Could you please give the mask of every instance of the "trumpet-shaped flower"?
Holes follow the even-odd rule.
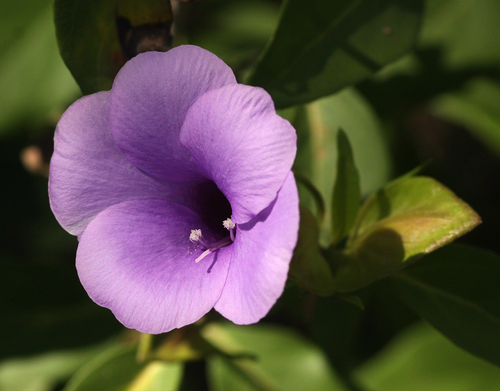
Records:
[[[89,296],[99,305],[109,308],[125,326],[147,333],[160,333],[195,322],[213,308],[236,324],[254,323],[266,315],[283,291],[298,232],[298,195],[291,168],[296,152],[296,134],[291,125],[276,114],[272,100],[263,89],[238,84],[230,68],[214,55],[198,47],[185,45],[165,53],[149,52],[134,57],[119,71],[111,90],[83,97],[72,105],[63,115],[56,129],[55,148],[50,167],[49,192],[51,207],[59,223],[69,232],[79,237],[76,261],[78,275]]]

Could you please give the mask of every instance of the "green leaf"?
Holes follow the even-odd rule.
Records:
[[[500,295],[497,282],[500,281],[500,257],[496,254],[464,245],[450,245],[425,257],[413,266],[393,276],[391,281],[396,293],[408,305],[459,346],[480,357],[500,366]]]
[[[431,102],[431,109],[433,114],[439,117],[466,127],[488,148],[495,152],[496,154],[500,154],[500,85],[495,81],[484,78],[473,78],[461,91],[446,93],[439,96]]]
[[[361,209],[354,227],[348,240],[346,254],[350,258],[345,266],[336,273],[336,286],[339,292],[350,292],[365,286],[402,268],[412,261],[450,242],[471,230],[480,223],[480,218],[468,205],[443,185],[431,178],[403,176],[387,185],[368,199]]]
[[[60,351],[55,351],[25,358],[17,358],[5,360],[0,363],[0,389],[11,391],[24,391],[31,390],[48,391],[53,389],[57,384],[65,381],[80,367],[104,349],[109,347],[109,343],[105,343],[104,345],[94,346],[79,349]]]
[[[277,107],[281,108],[311,101],[338,91],[342,88],[363,80],[385,65],[395,60],[412,48],[418,32],[422,10],[422,0],[344,0],[340,1],[320,0],[313,2],[306,2],[299,0],[289,0],[284,2],[281,14],[281,19],[273,38],[249,80],[249,84],[261,86],[272,95]]]
[[[500,25],[498,21],[500,17],[500,3],[496,0],[478,0],[474,1],[464,0],[427,0],[426,17],[424,21],[419,39],[419,48],[433,48],[440,47],[443,51],[442,64],[449,69],[462,69],[466,67],[482,65],[497,65],[500,61],[500,47],[497,42],[500,34]]]
[[[309,179],[314,186],[318,189],[323,199],[328,200],[332,199],[333,187],[337,170],[338,151],[337,142],[337,133],[339,128],[343,129],[350,141],[359,172],[362,194],[369,194],[384,185],[390,179],[391,163],[387,139],[376,116],[367,102],[355,89],[349,88],[337,94],[317,101],[307,105],[287,110],[288,118],[297,129],[298,135],[298,151],[293,171]],[[332,212],[331,203],[327,203],[326,223],[320,227],[320,239],[322,244],[326,246],[330,244],[332,235],[330,229]],[[303,192],[301,192],[301,202],[312,210],[315,208],[314,201],[304,202]],[[294,111],[296,116],[290,115],[288,111]]]
[[[155,361],[148,364],[133,382],[125,391],[177,391],[180,385],[182,378],[182,364],[176,363],[170,363],[159,361]]]
[[[239,79],[243,77],[242,72],[247,70],[249,64],[254,63],[257,56],[267,44],[277,23],[278,15],[278,5],[264,0],[255,0],[253,1],[219,1],[199,2],[193,7],[187,6],[181,9],[187,13],[180,17],[184,17],[179,24],[186,23],[186,32],[189,43],[200,46],[214,53],[233,69]]]
[[[359,176],[354,160],[353,153],[347,137],[343,131],[339,130],[337,137],[338,156],[337,165],[337,173],[336,180],[334,185],[332,201],[332,239],[334,244],[340,242],[347,234],[354,224],[360,204],[361,198],[361,194]]]
[[[64,391],[161,391],[176,391],[181,383],[183,366],[179,363],[170,363],[159,361],[155,361],[144,364],[137,363],[137,347],[134,345],[114,344],[80,369],[68,383]]]
[[[306,190],[308,194],[314,203],[316,211],[316,218],[317,222],[320,226],[323,224],[325,216],[325,207],[323,199],[321,194],[317,188],[313,185],[311,181],[304,176],[298,173],[294,173],[295,178],[299,189],[299,195],[304,194],[303,192],[301,193],[302,188]],[[303,201],[302,198],[301,196],[301,201]]]
[[[6,132],[20,125],[39,125],[56,120],[65,107],[66,103],[78,95],[78,87],[67,70],[59,55],[55,38],[51,9],[51,0],[21,0],[13,2],[9,1],[0,2],[0,23],[2,30],[0,37],[0,96],[0,133]]]
[[[500,34],[500,3],[496,0],[427,0],[425,13],[415,55],[409,55],[383,69],[374,76],[374,83],[365,83],[361,88],[363,93],[372,103],[380,114],[392,121],[397,117],[405,116],[417,106],[427,105],[429,100],[444,92],[443,110],[435,113],[439,116],[448,114],[448,106],[461,105],[467,113],[475,109],[467,106],[471,103],[476,106],[475,102],[453,102],[449,99],[469,97],[469,88],[473,90],[477,87],[466,86],[465,90],[457,94],[448,92],[462,89],[463,85],[473,77],[481,75],[496,79],[500,60],[500,46],[497,38]],[[449,108],[456,116],[460,116],[459,108]],[[475,126],[473,130],[480,137],[483,132]],[[464,117],[477,116],[477,114],[464,113]],[[434,106],[441,102],[439,95],[433,105]],[[494,114],[487,110],[489,115]]]
[[[168,362],[178,362],[197,361],[202,359],[207,355],[212,353],[213,349],[200,335],[200,326],[197,324],[192,324],[178,329],[172,330],[156,349],[151,357]]]
[[[68,383],[63,391],[121,391],[132,382],[145,366],[144,364],[138,364],[136,358],[136,346],[118,344],[113,346],[109,349],[96,357],[80,369]]]
[[[216,355],[208,360],[208,377],[212,390],[216,391],[231,390],[245,391],[266,390],[299,390],[322,391],[345,390],[334,374],[321,350],[297,334],[282,327],[258,325],[241,327],[230,324],[211,324],[204,333],[208,340],[223,351],[244,352],[255,357],[232,359]]]
[[[394,338],[384,349],[365,364],[355,371],[356,379],[364,389],[375,391],[492,391],[498,390],[500,375],[500,369],[486,362],[468,354],[455,346],[429,326],[425,324],[417,324]]]
[[[168,50],[170,46],[170,27],[172,20],[172,15],[169,0],[54,0],[54,18],[61,56],[85,95],[86,94],[109,89],[116,74],[126,61],[138,53],[152,49],[151,45],[157,50]]]
[[[319,229],[315,218],[306,207],[300,206],[300,220],[299,237],[290,266],[288,278],[302,289],[308,292],[323,296],[334,294],[334,281],[331,269],[327,262],[321,253],[319,245]]]

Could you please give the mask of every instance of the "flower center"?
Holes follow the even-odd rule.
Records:
[[[197,263],[210,254],[223,247],[228,246],[233,243],[235,238],[236,224],[229,218],[223,221],[223,225],[229,232],[229,236],[226,237],[214,243],[210,243],[204,239],[201,229],[195,229],[191,231],[189,238],[191,242],[199,244],[200,246],[206,250],[194,261]]]

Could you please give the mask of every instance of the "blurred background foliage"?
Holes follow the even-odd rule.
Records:
[[[0,202],[0,335],[0,390],[12,391],[101,390],[349,390],[500,390],[500,368],[458,348],[415,315],[425,316],[439,331],[441,325],[433,320],[424,293],[405,281],[419,276],[418,263],[406,273],[374,284],[360,292],[364,310],[336,297],[322,298],[304,294],[291,283],[264,323],[243,328],[223,323],[205,331],[204,339],[223,352],[228,345],[263,358],[256,361],[250,357],[235,361],[221,355],[181,365],[156,361],[139,365],[134,358],[138,334],[124,330],[109,312],[90,301],[79,282],[73,265],[77,241],[60,228],[48,207],[47,176],[54,128],[61,113],[82,93],[64,64],[57,47],[51,0],[0,1],[0,156],[2,168]],[[295,75],[284,73],[269,81],[264,61],[273,54],[271,40],[282,14],[279,0],[207,0],[182,4],[174,0],[174,45],[191,42],[215,53],[233,68],[239,80],[261,85],[273,91],[282,115],[291,121],[298,131],[300,148],[294,171],[306,175],[327,201],[331,199],[337,164],[337,130],[342,127],[349,139],[360,178],[363,199],[392,179],[429,160],[425,173],[444,183],[476,210],[484,223],[459,241],[499,253],[500,211],[500,3],[496,0],[425,0],[422,21],[409,23],[418,35],[416,47],[410,54],[392,53],[370,72],[347,75],[342,83],[311,97],[299,96],[295,102],[322,98],[299,108],[289,107],[287,89]],[[422,261],[458,262],[466,250],[453,246],[439,251]],[[296,24],[282,26],[282,36],[290,38],[289,46],[310,38],[298,19]],[[493,290],[497,280],[488,280],[489,267],[499,256],[485,255],[484,280]],[[319,234],[321,242],[327,244],[331,231],[329,212]],[[498,297],[486,298],[477,293],[493,313],[499,314]],[[315,210],[316,206],[309,192],[301,188],[302,203]],[[398,289],[408,307],[394,296]],[[492,355],[498,358],[500,345],[495,345]],[[499,270],[492,267],[490,277]]]

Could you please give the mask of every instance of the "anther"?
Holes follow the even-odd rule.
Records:
[[[201,229],[194,229],[196,230],[191,230],[190,237],[189,235],[189,240],[192,242],[197,242],[202,236],[202,234]]]
[[[203,239],[203,235],[201,229],[194,229],[196,230],[191,230],[190,237],[189,235],[189,240],[194,243],[197,242],[198,242],[203,246],[206,248],[210,247],[208,243]]]
[[[223,223],[224,229],[225,227],[228,231],[229,230],[231,241],[234,241],[235,237],[235,232],[236,224],[229,218],[223,221]]]

